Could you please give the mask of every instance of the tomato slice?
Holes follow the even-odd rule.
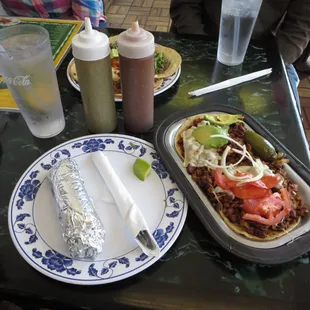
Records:
[[[241,217],[245,220],[248,220],[260,223],[266,225],[270,226],[278,224],[284,217],[288,214],[286,209],[284,209],[275,216],[276,217],[265,218],[257,214],[252,214],[246,213]]]
[[[242,209],[246,212],[244,213],[255,214],[259,214],[257,207],[259,203],[262,200],[258,199],[245,199],[243,204],[242,207]]]
[[[249,220],[257,222],[262,224],[271,226],[279,223],[292,209],[292,203],[290,199],[288,191],[284,187],[280,190],[281,196],[279,193],[275,193],[269,197],[262,199],[258,200],[250,199],[245,201],[242,207],[246,213],[241,217],[245,220]]]
[[[268,189],[264,188],[260,188],[256,186],[249,184],[244,184],[246,185],[231,188],[232,193],[237,197],[243,199],[252,199],[263,198],[271,195],[271,191]]]
[[[218,186],[224,190],[228,190],[232,187],[236,186],[236,183],[238,183],[227,178],[220,168],[217,168],[214,173],[214,176],[215,182]]]
[[[238,186],[239,181],[234,181],[227,178],[220,168],[217,168],[214,173],[215,182],[218,186],[224,190],[231,190],[236,197],[243,199],[255,199],[270,196],[271,194],[269,189],[270,189],[278,185],[281,180],[281,178],[275,175],[265,176],[261,179],[253,182],[244,183],[244,185]],[[245,173],[237,171],[235,176],[243,176],[248,175]],[[248,174],[251,178],[253,175]]]
[[[256,187],[261,188],[268,189],[269,187],[268,188],[262,180],[258,180],[253,182],[250,182],[246,183]]]
[[[288,189],[282,188],[281,187],[280,191],[282,198],[285,204],[285,210],[286,208],[288,210],[288,214],[292,209],[292,202],[289,196],[289,194],[287,190]]]
[[[262,177],[261,181],[268,187],[266,188],[270,188],[270,189],[276,186],[280,183],[281,179],[281,177],[276,175],[269,175]]]
[[[246,213],[264,215],[268,217],[270,213],[273,216],[277,214],[284,206],[284,202],[281,198],[280,194],[279,193],[275,193],[270,196],[262,199],[248,199],[244,200],[244,204],[242,206],[243,209]]]
[[[220,187],[225,190],[227,190],[233,187],[238,187],[237,184],[241,181],[234,181],[227,178],[220,168],[217,168],[215,171],[214,176],[216,184]],[[245,183],[247,184],[255,186],[255,187],[268,189],[269,187],[261,180],[257,180],[257,181]],[[250,174],[248,174],[237,171],[236,174],[236,176],[244,176],[249,175],[247,176],[252,177],[252,175]]]
[[[215,182],[221,189],[225,190],[229,189],[228,184],[227,186],[226,179],[227,179],[225,175],[223,174],[221,169],[217,168],[214,173],[214,176]]]

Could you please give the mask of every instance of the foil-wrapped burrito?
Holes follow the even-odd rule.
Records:
[[[75,258],[86,258],[94,259],[102,250],[105,236],[105,232],[101,221],[96,212],[92,201],[86,191],[83,180],[81,176],[77,165],[75,161],[71,159],[64,159],[50,170],[48,178],[51,184],[53,193],[57,203],[57,213],[61,228],[63,237],[69,249],[70,255]]]

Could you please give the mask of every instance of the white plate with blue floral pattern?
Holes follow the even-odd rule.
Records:
[[[30,166],[19,180],[13,192],[9,207],[9,228],[12,239],[20,255],[33,267],[45,275],[57,280],[73,284],[86,285],[98,285],[118,281],[132,276],[142,271],[153,264],[170,249],[182,230],[186,217],[188,208],[186,199],[176,184],[171,178],[158,157],[152,144],[137,138],[123,135],[109,134],[101,134],[82,137],[64,143],[54,148],[43,155]],[[47,178],[48,170],[60,160],[69,157],[74,158],[77,162],[88,193],[92,198],[106,231],[106,237],[103,252],[93,261],[72,259],[62,238],[60,227],[56,214],[56,203],[52,195]],[[137,245],[127,230],[115,204],[107,199],[105,185],[91,159],[91,153],[98,151],[104,152],[141,210],[160,248],[160,256],[156,258],[146,256]],[[151,163],[152,167],[151,173],[144,182],[136,178],[132,171],[132,167],[136,158],[143,158]]]
[[[181,72],[181,65],[176,72],[172,75],[166,78],[164,78],[162,83],[154,92],[154,96],[156,96],[164,92],[170,88],[176,83],[180,76]],[[71,85],[78,91],[80,91],[80,86],[79,86],[78,82],[73,79],[70,74],[70,68],[74,61],[74,59],[72,59],[68,65],[67,70],[67,77]],[[118,102],[122,102],[122,98],[119,98],[115,97],[115,101]]]

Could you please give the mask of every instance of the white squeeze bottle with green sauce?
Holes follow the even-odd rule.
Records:
[[[85,18],[85,30],[75,36],[72,41],[72,50],[75,62],[80,88],[88,129],[94,133],[101,133],[114,131],[117,125],[117,120],[112,78],[109,38],[103,33],[93,30],[89,18]]]

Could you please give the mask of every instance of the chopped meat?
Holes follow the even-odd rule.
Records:
[[[184,159],[185,154],[183,142],[183,141],[182,137],[181,139],[179,139],[177,143],[180,148],[181,155]]]
[[[245,145],[245,135],[246,129],[244,123],[237,123],[230,126],[228,132],[230,137],[238,142],[243,145],[244,143]],[[233,147],[237,147],[236,145],[232,143],[233,145]]]
[[[276,164],[274,165],[275,167],[274,172],[283,176],[284,177],[286,177],[287,174],[283,166],[283,164]]]
[[[240,223],[242,214],[242,210],[241,206],[242,204],[242,200],[238,198],[232,198],[232,196],[228,195],[225,193],[219,197],[219,199],[222,204],[222,209],[223,213],[227,216],[232,223]]]
[[[228,219],[233,223],[241,226],[247,232],[251,235],[261,238],[265,238],[273,232],[286,230],[289,226],[297,221],[300,216],[304,216],[308,211],[307,207],[302,203],[302,199],[295,193],[296,187],[292,182],[288,180],[290,183],[287,188],[291,198],[295,207],[283,220],[283,221],[273,226],[269,226],[255,222],[244,220],[242,219],[243,211],[242,207],[243,200],[232,196],[224,192],[217,193],[216,196],[213,190],[216,186],[212,169],[205,167],[196,167],[189,165],[187,168],[187,172],[191,175],[193,179],[207,196],[214,207],[219,211],[221,210]],[[296,195],[292,195],[293,191]]]
[[[161,74],[165,72],[169,66],[169,65],[168,61],[165,61],[164,66],[163,68],[158,68],[156,71],[157,74]]]
[[[265,237],[269,234],[268,233],[269,226],[263,225],[255,222],[249,221],[244,221],[248,225],[243,225],[243,227],[245,230],[245,231],[254,236],[261,238],[267,238]]]
[[[205,119],[201,118],[198,118],[193,121],[193,126],[197,127],[199,123],[203,121]]]
[[[237,123],[232,125],[231,125],[228,131],[230,137],[237,141],[238,142],[242,145],[246,144],[246,145],[248,152],[251,152],[251,146],[245,142],[245,133],[246,129],[245,128],[244,123]],[[232,164],[236,163],[240,159],[242,155],[238,154],[235,152],[231,150],[228,155],[226,161],[227,164]],[[232,148],[235,148],[239,150],[242,150],[235,143],[231,142],[230,141],[228,145]],[[251,165],[251,161],[245,158],[240,164],[241,165]],[[219,153],[222,154],[227,146],[227,144],[220,149],[219,148]]]

